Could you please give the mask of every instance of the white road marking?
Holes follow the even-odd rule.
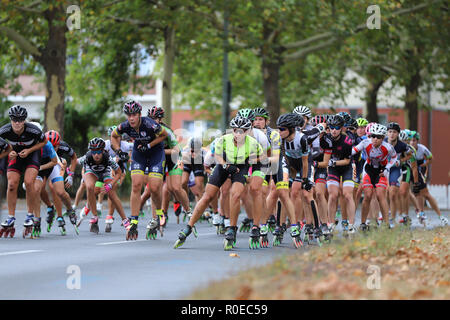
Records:
[[[23,251],[18,251],[8,252],[0,253],[0,256],[14,255],[23,254],[39,252],[45,251],[43,250],[25,250]]]
[[[130,243],[141,241],[149,241],[145,239],[140,239],[138,240],[121,241],[112,242],[100,243],[95,244],[98,245],[111,245],[115,244]]]

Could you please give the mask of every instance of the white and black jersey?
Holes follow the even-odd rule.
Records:
[[[19,153],[23,150],[28,149],[41,142],[45,141],[45,134],[35,125],[28,122],[24,122],[24,129],[22,134],[18,135],[14,132],[11,123],[5,125],[0,128],[0,138],[3,138],[8,143],[12,146],[13,150]]]

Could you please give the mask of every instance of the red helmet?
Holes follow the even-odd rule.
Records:
[[[58,132],[54,130],[49,130],[51,131],[46,132],[45,135],[47,139],[53,146],[54,147],[58,146],[60,144],[60,140],[61,140],[60,136]]]

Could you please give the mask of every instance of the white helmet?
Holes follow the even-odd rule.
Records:
[[[409,136],[407,131],[405,130],[401,130],[400,135],[399,133],[399,138],[401,141],[405,141],[409,140]]]
[[[309,107],[300,105],[294,108],[293,113],[295,113],[301,116],[306,116],[309,120],[312,116],[312,115],[311,111]]]
[[[28,122],[36,126],[42,131],[42,127],[40,123],[38,122]]]
[[[387,133],[387,127],[383,125],[376,123],[369,127],[369,133],[375,135],[380,135],[385,136]]]

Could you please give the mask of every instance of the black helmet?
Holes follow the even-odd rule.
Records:
[[[128,115],[133,114],[140,113],[142,110],[142,106],[137,102],[133,100],[126,102],[123,107],[123,112]]]
[[[303,127],[304,123],[304,121],[303,117],[295,113],[287,113],[289,114],[284,114],[279,117],[277,121],[277,126],[280,127],[292,128],[299,127]]]
[[[230,127],[234,128],[249,129],[252,127],[252,123],[250,119],[242,117],[238,115],[230,121]]]
[[[332,115],[328,117],[327,124],[333,126],[337,126],[341,127],[343,126],[345,122],[342,116],[338,115]]]
[[[148,117],[152,118],[153,119],[158,119],[164,118],[164,110],[160,107],[152,106],[148,111]]]
[[[358,123],[357,123],[356,119],[352,118],[349,119],[351,120],[346,121],[345,124],[346,127],[350,127],[356,129],[358,127]]]
[[[27,117],[27,110],[23,107],[19,105],[15,105],[10,108],[8,113],[11,120],[15,120],[24,121]]]
[[[349,122],[352,117],[351,116],[348,112],[339,112],[337,115],[341,116],[343,119],[345,124]]]
[[[88,150],[95,150],[104,149],[105,147],[105,141],[101,138],[96,137],[91,140],[90,140],[88,148],[90,149]]]
[[[256,107],[258,108],[253,109],[254,113],[254,117],[262,117],[266,119],[270,118],[269,117],[269,114],[266,109],[260,107]]]
[[[387,126],[387,130],[391,129],[396,130],[399,134],[401,131],[401,129],[399,124],[395,122],[389,122]]]

